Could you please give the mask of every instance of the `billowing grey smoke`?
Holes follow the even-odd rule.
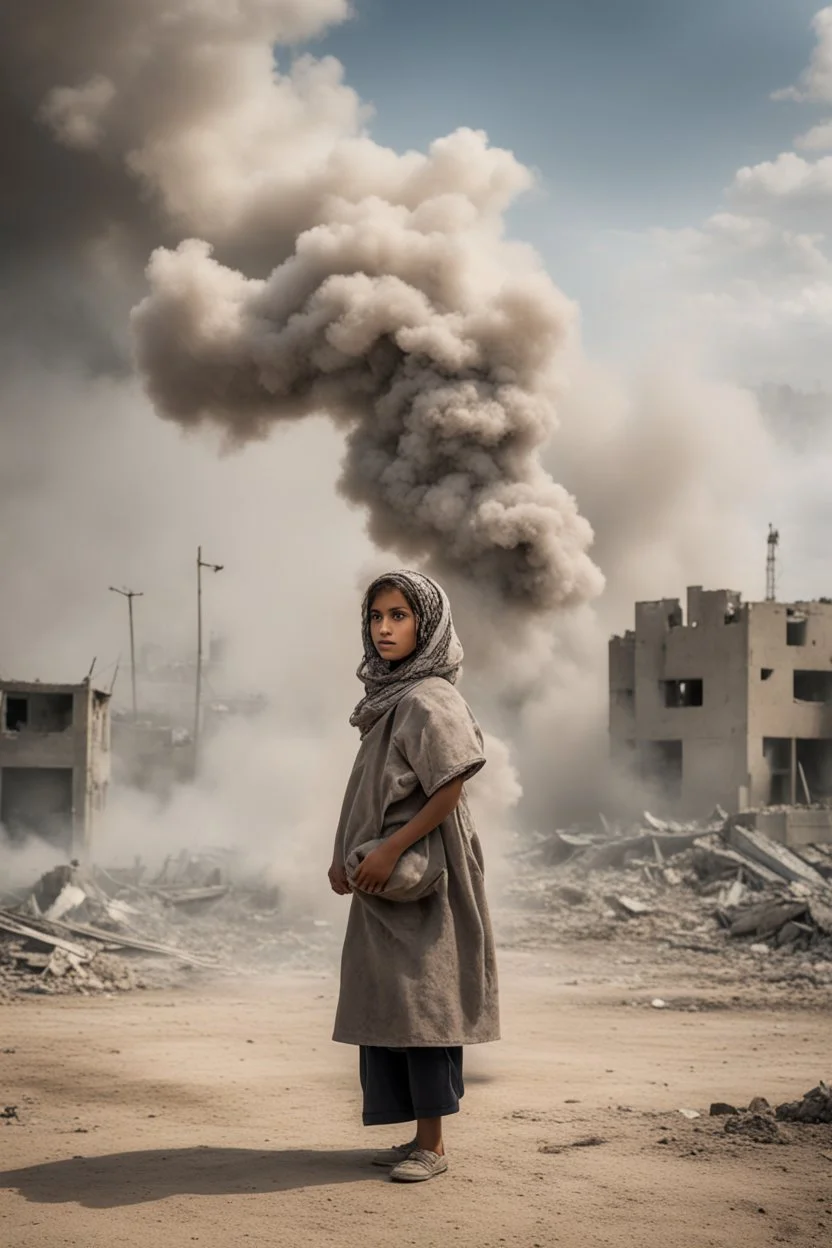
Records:
[[[552,427],[548,368],[567,326],[566,305],[542,273],[521,271],[513,277],[495,263],[501,245],[482,226],[470,202],[458,195],[436,195],[413,211],[375,199],[356,204],[333,202],[330,222],[301,235],[295,253],[265,281],[251,280],[216,263],[203,243],[187,242],[175,252],[157,251],[149,268],[152,292],[133,315],[139,362],[158,410],[186,424],[208,418],[220,423],[234,441],[264,436],[272,423],[324,409],[348,429],[342,486],[347,497],[369,508],[371,536],[379,543],[481,583],[502,600],[541,610],[585,600],[600,588],[600,575],[585,553],[593,535],[569,495],[544,472],[536,453]]]
[[[510,153],[489,148],[484,135],[462,130],[421,153],[399,155],[372,142],[364,131],[366,113],[333,59],[298,55],[285,70],[272,49],[301,43],[348,15],[348,0],[76,0],[70,7],[61,0],[10,0],[3,17],[0,161],[17,187],[14,221],[4,222],[17,240],[9,265],[43,264],[37,307],[69,288],[73,303],[58,320],[78,331],[91,364],[123,348],[119,309],[134,298],[141,266],[159,245],[150,269],[152,292],[134,318],[139,362],[159,411],[185,424],[214,419],[239,443],[267,433],[270,423],[324,410],[347,430],[343,493],[369,508],[371,535],[379,544],[475,580],[501,597],[538,610],[586,600],[600,590],[601,576],[586,554],[593,535],[571,499],[542,469],[537,451],[552,428],[551,364],[570,323],[570,309],[528,252],[501,240],[502,214],[532,179]],[[96,334],[77,308],[79,289],[102,315]],[[56,174],[67,195],[51,192]],[[42,316],[27,342],[45,329]]]

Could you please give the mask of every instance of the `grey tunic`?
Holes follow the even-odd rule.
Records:
[[[394,1047],[458,1046],[499,1039],[498,998],[494,945],[484,888],[482,854],[464,792],[457,808],[439,827],[448,870],[436,891],[418,901],[394,901],[358,892],[353,894],[341,965],[341,987],[333,1040],[347,1044]],[[453,778],[473,776],[483,766],[482,735],[463,698],[447,680],[430,677],[419,682],[371,728],[362,741],[346,791],[336,839],[336,861],[343,863],[355,846],[404,826],[436,791]]]

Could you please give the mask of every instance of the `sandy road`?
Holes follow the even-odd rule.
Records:
[[[0,1241],[7,1248],[146,1248],[157,1245],[226,1248],[240,1244],[342,1248],[408,1245],[471,1248],[627,1245],[672,1248],[828,1245],[832,1240],[832,1128],[793,1128],[786,1146],[756,1144],[724,1135],[718,1120],[687,1121],[677,1109],[765,1094],[772,1101],[797,1097],[829,1071],[830,1012],[717,1009],[694,1013],[627,1006],[626,985],[615,980],[583,987],[572,978],[589,954],[585,950],[503,956],[504,1042],[470,1052],[464,1110],[449,1128],[450,1174],[418,1187],[397,1187],[367,1165],[367,1148],[394,1141],[401,1130],[365,1132],[359,1125],[355,1051],[328,1042],[336,985],[331,972],[197,986],[186,993],[139,993],[117,998],[32,998],[0,1010],[0,1105],[16,1103],[21,1121],[0,1126]],[[568,1144],[590,1135],[603,1138],[603,1144],[544,1155],[540,1145]]]

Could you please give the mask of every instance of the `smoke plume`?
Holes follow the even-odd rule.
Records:
[[[12,34],[2,67],[9,102],[2,127],[22,185],[14,216],[16,264],[49,233],[73,266],[72,289],[91,278],[97,308],[129,302],[139,263],[160,243],[149,269],[151,292],[133,319],[139,364],[158,411],[186,425],[212,419],[236,444],[267,435],[270,424],[324,410],[345,429],[348,443],[341,486],[347,498],[368,508],[371,539],[406,556],[473,579],[499,598],[540,610],[581,602],[599,592],[603,580],[586,553],[593,536],[571,497],[543,470],[537,453],[553,427],[552,361],[571,323],[571,310],[529,251],[501,239],[502,214],[532,178],[510,153],[489,148],[484,135],[464,130],[434,144],[428,154],[396,154],[375,144],[364,132],[365,111],[332,59],[299,55],[281,72],[272,49],[303,42],[348,15],[346,0],[133,0],[117,5],[91,0],[68,7],[56,0],[36,8],[12,0],[5,19]],[[109,329],[103,316],[100,352],[120,356],[124,335]],[[56,171],[70,187],[70,204],[48,192]]]
[[[543,611],[585,600],[602,588],[600,575],[585,553],[593,535],[569,494],[545,473],[537,453],[551,430],[552,397],[546,390],[550,360],[566,330],[565,304],[541,272],[510,276],[499,241],[469,199],[441,186],[415,210],[376,199],[333,203],[330,221],[301,235],[294,254],[265,281],[249,279],[214,262],[205,243],[185,242],[176,252],[158,251],[148,269],[152,293],[134,313],[139,363],[158,409],[184,424],[212,418],[236,441],[264,436],[271,423],[325,410],[349,431],[341,485],[347,499],[367,506],[374,541],[486,586],[498,600]],[[450,166],[489,159],[474,135],[458,135],[447,144],[455,152]]]

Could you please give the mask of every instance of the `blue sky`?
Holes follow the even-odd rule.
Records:
[[[417,6],[388,0],[355,0],[355,18],[315,45],[315,53],[330,52],[344,62],[348,80],[375,109],[373,137],[394,147],[421,146],[464,123],[487,130],[493,142],[509,147],[538,170],[544,191],[514,211],[513,229],[539,246],[554,276],[591,316],[594,287],[588,252],[602,232],[696,225],[718,206],[721,192],[739,166],[764,160],[789,147],[796,130],[811,122],[814,111],[771,100],[771,92],[794,81],[807,63],[814,44],[810,23],[820,0],[551,0],[478,0],[422,0]]]

